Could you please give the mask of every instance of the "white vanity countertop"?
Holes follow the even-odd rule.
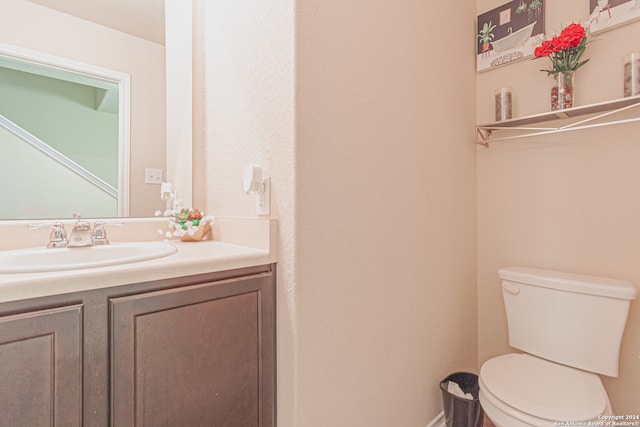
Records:
[[[20,274],[0,274],[0,303],[46,296],[65,294],[115,286],[207,273],[268,264],[276,262],[274,241],[276,220],[256,220],[263,223],[248,223],[253,232],[260,234],[255,242],[252,237],[243,236],[244,232],[239,232],[235,222],[229,227],[230,222],[222,221],[222,226],[214,227],[214,239],[195,242],[168,241],[177,247],[177,252],[168,256],[146,261],[103,267],[51,272]],[[225,237],[229,240],[240,241],[240,244],[217,240]]]

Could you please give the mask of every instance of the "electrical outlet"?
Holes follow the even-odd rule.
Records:
[[[271,211],[270,207],[271,191],[271,186],[270,177],[266,177],[262,179],[262,183],[263,187],[262,191],[256,194],[256,211],[257,215],[270,215]]]
[[[162,182],[163,169],[156,169],[148,168],[146,169],[145,170],[145,184],[156,184],[160,185]]]

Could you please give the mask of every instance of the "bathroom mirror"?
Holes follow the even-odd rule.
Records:
[[[0,153],[0,176],[3,182],[11,182],[13,177],[20,177],[15,185],[7,186],[3,192],[3,202],[0,206],[0,219],[27,219],[67,217],[69,211],[81,213],[87,217],[129,216],[129,158],[130,152],[129,75],[84,64],[0,43]]]
[[[111,125],[111,130],[104,130],[96,124],[87,124],[84,119],[77,122],[77,128],[84,128],[84,142],[76,143],[84,153],[84,157],[92,157],[89,163],[103,159],[104,163],[94,165],[96,181],[73,187],[68,172],[52,171],[42,166],[42,152],[31,148],[19,150],[35,153],[22,165],[9,163],[0,169],[0,176],[5,185],[10,184],[10,189],[3,190],[3,204],[17,207],[9,214],[4,214],[0,208],[0,219],[70,218],[76,211],[86,217],[103,217],[118,216],[149,217],[161,204],[159,183],[145,183],[146,169],[166,171],[166,93],[165,44],[124,33],[126,28],[109,29],[104,22],[95,24],[84,14],[87,8],[96,14],[105,16],[105,9],[99,5],[126,8],[121,12],[142,27],[146,26],[139,17],[160,9],[164,15],[164,0],[125,0],[118,2],[107,0],[3,0],[0,6],[0,45],[65,61],[69,64],[84,64],[90,69],[107,71],[106,75],[92,83],[72,77],[62,78],[66,83],[76,86],[92,86],[97,99],[102,100],[114,94],[111,111],[101,113]],[[74,208],[73,198],[80,200],[90,197],[82,187],[100,191],[106,199],[122,198],[119,203],[108,202],[104,211],[86,212]],[[41,127],[52,129],[74,127],[37,110],[22,106],[24,116],[39,119]],[[42,183],[51,199],[26,195],[24,189],[27,181]],[[27,70],[28,77],[19,81],[34,80],[34,76],[59,73],[61,68],[54,65],[50,71]],[[0,63],[0,67],[8,67],[15,76],[16,68],[32,66],[28,59],[21,65]],[[53,97],[74,97],[72,89],[53,90]],[[52,200],[63,204],[63,209],[49,210],[44,209],[53,206]],[[124,20],[117,17],[118,12],[111,11],[111,19],[122,24]],[[0,89],[8,80],[5,75],[0,74]],[[112,134],[111,142],[104,142],[106,132]],[[91,207],[102,205],[100,200],[91,203]],[[67,177],[58,183],[54,181],[63,175]],[[87,108],[85,101],[79,103],[81,108]],[[0,136],[7,131],[0,126]],[[9,162],[5,146],[5,163]],[[24,87],[25,92],[31,92],[32,88]],[[78,13],[74,13],[73,7],[78,7]],[[135,12],[136,7],[146,9]],[[19,197],[10,201],[9,196]]]

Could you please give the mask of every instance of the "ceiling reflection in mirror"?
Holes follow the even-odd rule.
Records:
[[[78,213],[87,218],[102,218],[118,216],[151,216],[160,200],[158,184],[145,184],[144,168],[163,169],[165,165],[165,94],[164,45],[153,42],[99,25],[34,3],[71,4],[73,0],[8,0],[0,5],[0,16],[11,13],[26,28],[23,34],[10,28],[1,29],[3,23],[0,17],[0,146],[3,154],[0,159],[0,175],[4,183],[3,202],[0,206],[0,219],[69,218]],[[64,32],[52,37],[50,29],[55,25],[70,29],[66,37]],[[42,34],[28,36],[29,26],[37,25]],[[123,3],[147,2],[159,0],[128,0]],[[103,0],[90,0],[94,2],[109,3]]]

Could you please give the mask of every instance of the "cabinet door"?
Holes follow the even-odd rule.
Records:
[[[28,426],[50,426],[69,427],[82,425],[82,305],[71,306],[3,317],[0,317],[0,427]]]
[[[273,275],[269,273],[259,275],[154,292],[111,300],[112,333],[112,426],[153,426],[228,427],[275,426],[275,336]]]

